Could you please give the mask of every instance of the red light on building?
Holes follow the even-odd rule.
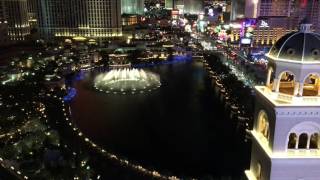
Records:
[[[172,10],[171,14],[173,15],[171,16],[178,16],[179,14],[179,10]]]
[[[301,8],[305,8],[307,6],[308,0],[301,0],[300,6]]]
[[[177,9],[171,11],[171,15],[172,19],[178,19],[179,17],[179,10],[175,10]]]

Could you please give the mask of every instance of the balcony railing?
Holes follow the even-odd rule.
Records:
[[[310,105],[314,105],[319,106],[320,104],[320,96],[295,96],[278,92],[274,92],[269,88],[265,86],[257,86],[256,88],[260,93],[264,95],[275,104],[278,105],[290,105],[297,106]]]

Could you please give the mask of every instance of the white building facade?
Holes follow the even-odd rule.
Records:
[[[256,101],[254,119],[254,127],[252,131],[252,153],[250,170],[245,171],[246,175],[249,180],[320,180],[320,146],[319,142],[320,138],[320,35],[311,32],[309,24],[303,24],[298,32],[289,33],[278,40],[271,49],[268,55],[269,60],[268,71],[268,76],[266,86],[260,86],[256,87]]]

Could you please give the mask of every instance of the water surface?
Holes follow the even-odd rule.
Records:
[[[92,87],[92,80],[94,75],[75,84],[79,94],[72,103],[73,119],[83,132],[93,140],[113,152],[145,166],[155,168],[163,172],[169,172],[181,176],[203,177],[209,174],[213,176],[229,175],[240,176],[249,163],[249,155],[248,146],[239,141],[232,121],[225,115],[223,107],[215,95],[208,75],[199,62],[189,62],[180,64],[160,66],[148,69],[160,74],[162,85],[159,89],[151,93],[135,95],[110,95],[95,91]]]

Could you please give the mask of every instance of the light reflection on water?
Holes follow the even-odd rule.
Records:
[[[76,83],[78,94],[72,104],[73,117],[80,129],[93,140],[108,149],[131,160],[136,161],[148,167],[153,167],[162,171],[172,172],[176,175],[186,175],[196,177],[202,177],[207,174],[220,175],[233,174],[240,175],[249,163],[249,153],[243,145],[235,140],[234,126],[223,112],[222,106],[214,95],[210,80],[201,63],[188,63],[155,67],[149,70],[160,74],[162,86],[154,92],[136,95],[110,95],[95,91],[92,87],[92,77]]]

